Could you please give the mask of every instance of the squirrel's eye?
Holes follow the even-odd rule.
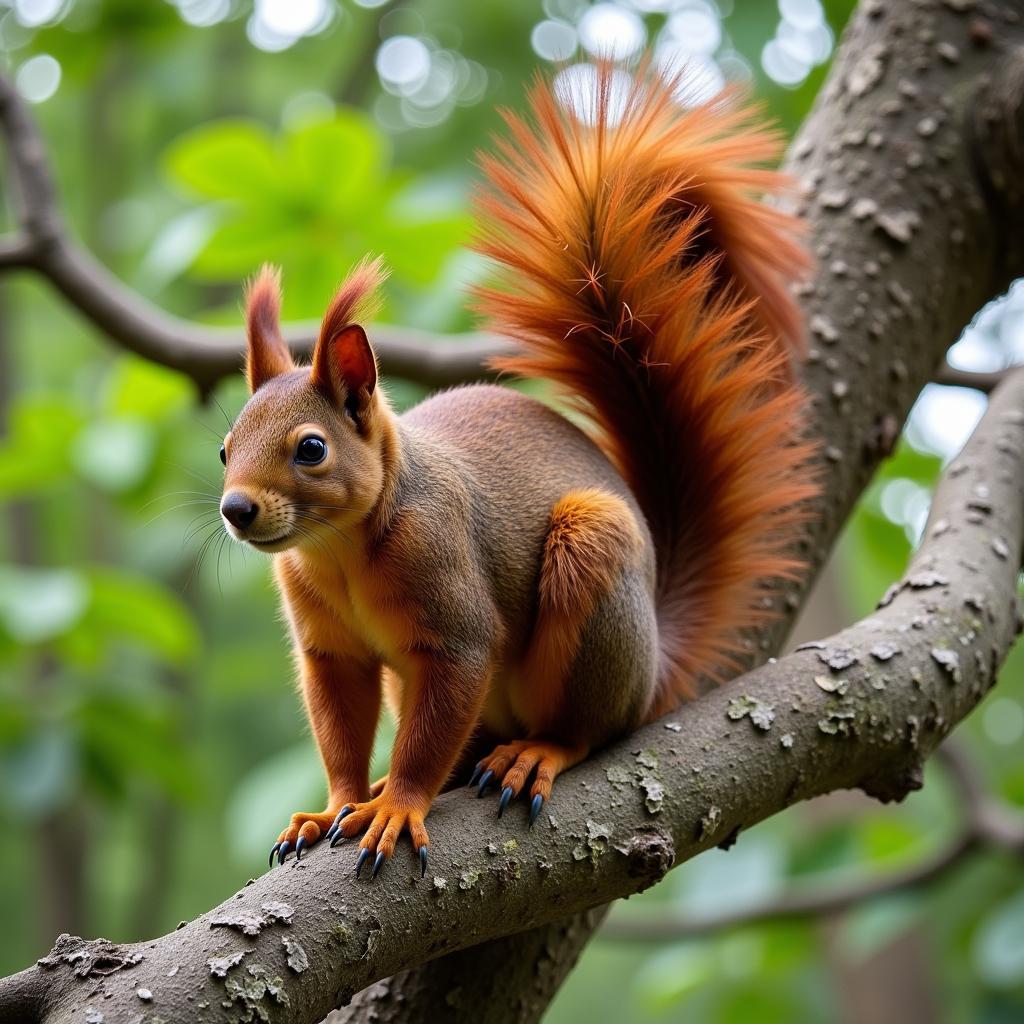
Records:
[[[222,464],[226,465],[226,450],[224,445],[220,446],[219,454]]]
[[[327,446],[323,439],[315,436],[309,436],[300,440],[296,448],[295,461],[305,465],[316,465],[323,461],[327,453]]]

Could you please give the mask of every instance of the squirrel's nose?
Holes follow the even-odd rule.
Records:
[[[234,526],[240,530],[245,530],[253,523],[259,511],[258,505],[245,495],[239,492],[231,492],[223,498],[220,508],[222,515]]]

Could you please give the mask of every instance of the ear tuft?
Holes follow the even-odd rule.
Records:
[[[359,320],[368,321],[377,313],[380,303],[379,290],[388,276],[381,257],[373,259],[365,257],[347,277],[334,296],[323,319],[319,337],[320,342],[327,341],[353,322]]]
[[[337,405],[344,405],[357,420],[368,406],[377,382],[376,360],[363,328],[354,319],[372,316],[376,302],[376,292],[387,276],[381,258],[371,260],[367,258],[360,263],[344,282],[334,297],[323,320],[313,357],[312,382]]]
[[[294,369],[294,363],[280,330],[280,307],[281,303],[280,270],[269,264],[264,264],[248,286],[246,296],[246,318],[248,346],[246,364],[246,371],[250,392],[254,392],[270,379]]]

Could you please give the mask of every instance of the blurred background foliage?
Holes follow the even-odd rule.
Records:
[[[469,328],[463,293],[483,270],[466,248],[474,153],[499,125],[497,107],[518,105],[534,68],[564,61],[564,74],[602,48],[626,57],[649,42],[665,60],[686,57],[709,93],[728,80],[748,81],[790,134],[809,109],[853,0],[624,0],[620,2],[475,0],[0,0],[0,39],[6,68],[34,108],[52,153],[65,211],[77,235],[127,282],[170,310],[210,322],[239,323],[240,281],[266,259],[283,264],[287,317],[316,318],[345,271],[367,251],[384,253],[393,270],[383,318],[440,332]],[[216,514],[220,438],[245,397],[240,379],[221,386],[212,402],[198,405],[190,381],[112,349],[35,279],[0,280],[0,498],[4,520],[0,567],[0,973],[14,972],[45,952],[60,930],[130,941],[160,933],[216,903],[264,865],[267,848],[291,810],[323,806],[321,772],[301,713],[265,560],[224,542]],[[1024,891],[1019,864],[983,852],[924,893],[893,895],[829,920],[740,927],[698,941],[642,946],[595,940],[550,1012],[549,1020],[819,1021],[849,1019],[865,991],[896,992],[900,1021],[1012,1021],[1024,1017]],[[731,851],[706,854],[628,905],[720,911],[780,893],[794,880],[886,871],[926,856],[950,834],[957,810],[937,768],[922,792],[892,809],[844,794],[796,808],[745,834]],[[802,635],[823,633],[867,612],[903,566],[922,527],[935,477],[981,414],[982,396],[935,386],[923,394],[901,446],[862,501],[816,596]],[[1015,655],[996,691],[960,731],[998,794],[1024,805],[1024,655]],[[952,354],[967,369],[991,369],[1024,355],[1024,290],[1018,289],[980,316]],[[399,405],[423,394],[414,384],[391,381]],[[383,771],[390,735],[384,726],[375,769]]]

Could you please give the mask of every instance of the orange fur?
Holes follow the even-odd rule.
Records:
[[[280,273],[278,269],[265,263],[249,285],[246,295],[246,319],[248,343],[248,352],[246,362],[246,375],[250,390],[254,392],[265,382],[275,376],[293,369],[294,364],[280,331],[279,323],[280,305]]]
[[[590,751],[584,744],[564,744],[542,739],[532,738],[498,746],[492,753],[480,762],[481,769],[492,771],[496,778],[501,779],[501,786],[511,788],[514,796],[519,795],[530,775],[535,775],[530,791],[531,798],[540,795],[544,801],[550,800],[553,782],[558,775],[582,761]]]
[[[364,258],[348,276],[335,294],[322,320],[317,346],[326,345],[338,334],[358,320],[366,321],[372,318],[379,306],[379,289],[388,276],[382,258],[372,259]]]
[[[766,618],[759,601],[766,581],[791,575],[799,565],[790,553],[803,502],[815,491],[807,465],[813,448],[799,441],[805,402],[790,380],[789,358],[801,345],[800,316],[787,290],[788,279],[808,266],[794,219],[757,201],[759,193],[779,190],[782,177],[757,165],[778,155],[780,136],[756,120],[756,110],[727,93],[700,107],[683,110],[675,100],[682,81],[643,67],[625,96],[613,96],[611,68],[600,69],[595,96],[583,99],[596,114],[593,125],[583,124],[562,107],[551,86],[539,83],[531,90],[532,123],[507,113],[509,138],[498,143],[498,156],[482,158],[490,187],[477,201],[484,231],[478,247],[505,267],[501,287],[480,289],[479,305],[494,326],[520,341],[523,351],[499,364],[524,376],[546,378],[580,402],[593,423],[595,436],[631,485],[651,529],[658,560],[659,689],[650,716],[664,712],[702,676],[721,679],[736,665],[745,629]]]
[[[367,799],[369,793],[368,766],[380,710],[379,665],[371,659],[341,658],[300,650],[297,655],[303,696],[308,716],[326,772],[328,784],[327,806],[323,812],[300,812],[293,814],[289,824],[278,837],[278,843],[287,842],[294,847],[300,836],[309,844],[315,843],[328,828],[343,805]]]
[[[644,544],[628,507],[619,497],[596,490],[567,493],[554,507],[542,557],[539,590],[538,619],[522,676],[533,683],[523,697],[529,698],[531,723],[536,730],[551,726],[562,707],[562,687],[578,649],[582,631],[600,598],[608,594],[624,566],[635,559]]]
[[[757,202],[755,194],[778,189],[780,177],[756,165],[775,156],[779,139],[732,95],[686,111],[675,102],[681,83],[644,66],[626,97],[612,96],[612,69],[600,70],[594,96],[576,98],[595,115],[592,125],[578,122],[543,84],[532,91],[533,125],[509,115],[510,138],[485,165],[492,189],[479,200],[485,235],[480,247],[506,267],[505,283],[479,295],[493,324],[520,340],[523,349],[502,366],[551,381],[576,398],[591,421],[593,441],[540,402],[494,385],[455,389],[395,417],[377,385],[375,359],[357,315],[384,276],[379,261],[365,262],[342,284],[323,320],[311,367],[295,368],[277,326],[279,295],[275,274],[265,267],[250,288],[247,307],[251,397],[225,441],[225,492],[250,499],[255,518],[240,525],[237,504],[223,506],[231,534],[277,556],[277,575],[301,670],[303,696],[330,783],[327,810],[294,815],[275,850],[279,860],[317,840],[342,801],[351,805],[334,826],[343,836],[365,831],[359,865],[375,849],[374,873],[408,830],[425,866],[430,802],[476,741],[504,741],[478,767],[480,791],[502,779],[501,810],[532,781],[531,821],[562,770],[681,699],[702,675],[721,679],[738,660],[743,630],[764,618],[763,583],[795,571],[791,550],[804,501],[814,490],[808,445],[800,441],[804,404],[789,363],[802,344],[800,319],[785,282],[807,264],[792,219]],[[370,788],[367,766],[385,677],[399,722],[389,774]],[[300,458],[299,446],[312,435],[325,445],[319,462]]]
[[[363,328],[352,319],[371,316],[376,311],[378,290],[387,275],[379,258],[375,260],[364,259],[348,277],[336,293],[323,319],[314,352],[311,373],[311,383],[338,405],[343,405],[362,427],[377,381],[376,360]]]

